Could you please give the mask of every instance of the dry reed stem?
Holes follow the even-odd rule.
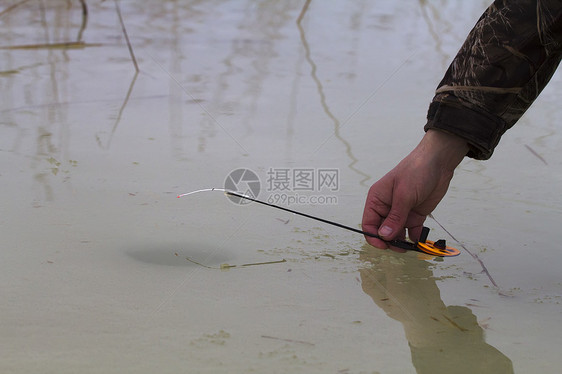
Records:
[[[10,6],[0,12],[0,17],[1,17],[6,14],[23,4],[29,1],[30,0],[22,0]]]
[[[19,50],[42,49],[80,49],[88,47],[99,47],[104,45],[100,43],[87,43],[80,41],[76,42],[70,42],[52,43],[34,44],[26,45],[4,46],[0,46],[0,49],[7,50]]]
[[[86,28],[88,20],[88,8],[85,0],[80,0],[80,1],[82,8],[82,22],[78,33],[77,40],[77,41],[81,41],[83,33]]]
[[[115,5],[117,14],[122,27],[122,30],[126,40],[130,55],[134,65],[136,72],[139,72],[139,68],[136,60],[134,52],[127,33],[118,2],[118,0],[114,0]]]

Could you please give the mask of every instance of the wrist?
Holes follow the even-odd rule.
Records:
[[[433,130],[429,129],[426,133],[418,146],[424,154],[438,162],[445,168],[452,171],[456,168],[467,154],[469,150],[469,146],[465,139],[449,133],[437,130]]]

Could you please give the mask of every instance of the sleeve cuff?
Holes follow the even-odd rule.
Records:
[[[484,160],[490,158],[506,128],[503,122],[494,117],[473,110],[458,104],[452,104],[435,101],[430,104],[427,117],[428,121],[424,128],[425,131],[432,129],[439,130],[453,134],[463,138],[469,143],[470,150],[467,156],[476,159]]]

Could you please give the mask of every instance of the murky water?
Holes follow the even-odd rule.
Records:
[[[505,136],[490,162],[464,161],[447,196],[435,213],[437,221],[483,261],[497,288],[468,253],[438,261],[368,248],[359,235],[259,205],[235,205],[217,191],[176,199],[178,193],[209,187],[223,187],[228,173],[239,168],[251,169],[260,180],[260,198],[353,226],[359,224],[367,188],[407,153],[419,140],[431,94],[470,28],[488,4],[484,1],[347,2],[293,1],[120,1],[120,8],[140,71],[135,71],[114,2],[87,1],[88,14],[85,18],[79,1],[10,1],[0,4],[0,179],[1,183],[0,328],[1,372],[136,373],[218,372],[397,373],[482,372],[559,373],[562,338],[562,256],[557,231],[562,220],[562,134],[562,80],[559,73],[519,124]],[[428,219],[432,237],[451,239],[435,220]]]

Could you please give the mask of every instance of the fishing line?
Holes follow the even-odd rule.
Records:
[[[256,199],[248,195],[244,194],[238,192],[220,188],[206,188],[178,195],[177,198],[179,198],[202,192],[219,191],[224,192],[225,195],[233,196],[250,201],[305,217],[347,230],[367,236],[379,239],[392,246],[408,250],[412,250],[437,256],[457,256],[460,252],[454,248],[446,246],[444,240],[439,240],[436,242],[426,241],[429,229],[424,227],[420,240],[416,243],[404,240],[394,240],[388,241],[383,239],[381,236],[358,229],[339,223],[305,213],[297,211],[277,205]]]
[[[431,214],[429,214],[429,217],[433,219],[444,231],[464,249],[469,255],[479,263],[482,268],[482,272],[485,273],[493,285],[497,288],[499,288],[493,277],[492,277],[484,263],[479,257],[478,255],[472,252],[463,244],[448,230]]]

